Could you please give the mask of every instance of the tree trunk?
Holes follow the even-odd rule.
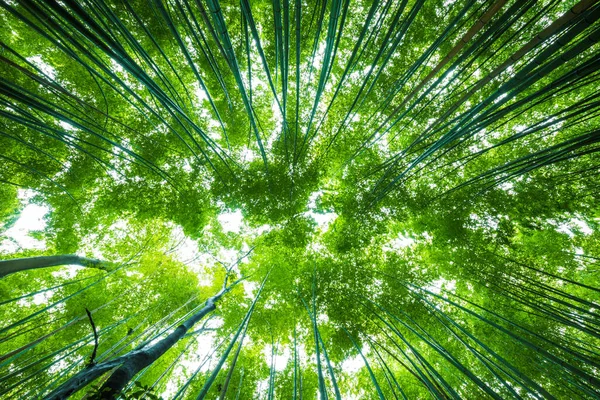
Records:
[[[214,298],[210,298],[205,306],[201,310],[175,329],[174,331],[165,338],[147,349],[140,350],[125,359],[123,364],[116,370],[100,388],[101,396],[102,399],[115,399],[137,373],[154,362],[180,340],[191,327],[205,316],[216,308]]]
[[[75,255],[57,255],[55,256],[45,256],[0,260],[0,277],[8,275],[12,273],[28,270],[63,265],[78,265],[90,268],[96,268],[105,270],[104,261],[82,257]]]
[[[232,285],[205,301],[205,306],[180,325],[169,335],[155,344],[145,348],[134,350],[114,360],[102,362],[81,371],[68,380],[47,396],[45,400],[61,400],[67,398],[110,370],[115,370],[99,389],[101,399],[114,400],[137,373],[157,360],[183,337],[199,321],[216,308],[215,303],[226,293],[231,289]]]

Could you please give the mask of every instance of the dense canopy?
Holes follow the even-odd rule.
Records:
[[[157,399],[505,399],[588,399],[600,397],[600,24],[600,3],[591,0],[0,0],[0,398]]]

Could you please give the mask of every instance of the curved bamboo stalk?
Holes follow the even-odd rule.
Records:
[[[67,265],[77,265],[89,268],[94,268],[108,271],[108,262],[100,260],[82,257],[75,255],[56,255],[54,256],[44,256],[23,258],[4,260],[0,260],[0,278],[13,273],[35,269]]]

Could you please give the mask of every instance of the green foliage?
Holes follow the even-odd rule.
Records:
[[[162,400],[162,397],[158,396],[153,392],[153,388],[147,385],[143,385],[138,381],[134,381],[131,388],[120,395],[120,399],[125,400],[136,400],[143,399],[147,398],[153,400]],[[87,394],[87,398],[93,400],[99,400],[103,399],[103,392],[108,392],[109,388],[102,389],[98,386],[92,384],[91,389]]]
[[[190,327],[155,360],[137,372],[119,396],[123,399],[399,398],[598,398],[600,359],[600,219],[598,62],[600,5],[585,1],[360,0],[292,1],[146,0],[0,1],[0,231],[0,258],[7,259],[71,253],[106,261],[107,270],[61,265],[24,271],[0,278],[0,398],[43,398],[85,373],[94,342],[85,310],[90,310],[99,335],[96,365],[116,360],[163,341],[206,306],[206,301],[227,288],[210,313]],[[103,385],[119,366],[79,386],[73,397],[107,398]],[[28,203],[45,207],[44,227],[23,231]]]

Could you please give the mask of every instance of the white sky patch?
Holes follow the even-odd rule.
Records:
[[[506,93],[502,93],[495,101],[494,99],[494,103],[497,103],[501,101],[509,95]]]
[[[174,235],[178,245],[173,249],[173,253],[176,259],[194,270],[199,271],[202,259],[201,258],[198,250],[198,246],[196,242],[185,235],[181,227],[177,226],[174,230]]]
[[[436,294],[440,294],[442,289],[444,289],[451,292],[453,291],[456,285],[456,280],[451,280],[449,281],[443,278],[434,281],[429,285],[425,286],[425,289]]]
[[[59,121],[59,124],[64,130],[69,131],[75,131],[78,129],[74,127],[74,126],[69,123],[65,121]]]
[[[208,120],[210,125],[208,131],[206,132],[209,137],[214,141],[219,142],[217,141],[222,140],[221,129],[219,123],[210,119]]]
[[[233,249],[221,248],[217,256],[219,260],[229,266],[235,264],[240,256],[242,256],[239,252]],[[235,266],[234,271],[238,270],[237,266]],[[240,263],[244,261],[246,260],[240,260]]]
[[[222,129],[219,121],[210,104],[210,100],[205,90],[201,88],[200,84],[196,82],[193,88],[197,103],[195,108],[198,114],[204,122],[206,122],[208,128],[206,134],[212,139],[216,141],[222,139]]]
[[[342,371],[348,374],[355,374],[361,370],[365,366],[364,361],[360,354],[355,355],[355,356],[347,358],[343,361],[341,365]],[[364,344],[361,350],[363,354],[368,353],[368,345]]]
[[[263,307],[265,309],[272,310],[270,309],[275,309],[276,307],[279,303],[277,300],[278,299],[270,298],[264,302]]]
[[[192,170],[193,170],[189,160],[188,159],[184,159],[182,165],[182,169],[186,172],[192,172]]]
[[[215,266],[218,268],[223,268],[231,266],[233,271],[238,274],[240,273],[240,266],[248,261],[252,254],[248,254],[250,248],[245,242],[240,249],[236,249],[219,246],[215,248],[211,248],[199,246],[198,242],[186,236],[181,227],[175,224],[171,236],[172,244],[167,253],[173,256],[177,261],[182,263],[195,272],[201,285],[208,286],[212,284],[214,280],[214,276],[211,266]]]
[[[573,231],[578,231],[587,236],[593,233],[593,229],[584,221],[578,218],[571,218],[568,222],[562,223],[556,223],[556,221],[551,220],[547,221],[556,226],[556,230],[567,235],[572,239],[577,233]]]
[[[55,289],[50,291],[36,294],[32,297],[28,297],[18,300],[17,304],[21,306],[27,306],[31,304],[38,305],[44,304],[48,304],[50,299],[55,294]]]
[[[277,351],[274,356],[273,361],[275,371],[280,372],[284,370],[287,365],[288,361],[290,358],[290,351],[286,346],[280,354],[281,345],[276,348]],[[263,349],[263,356],[264,354],[266,364],[270,367],[272,360],[271,361],[272,355],[272,345],[266,345]]]
[[[317,213],[310,211],[305,214],[309,216],[318,224],[319,228],[326,231],[329,226],[330,223],[332,222],[336,219],[338,215],[335,213]]]
[[[323,193],[323,191],[319,190],[320,191],[313,192],[309,197],[309,201],[307,207],[311,210],[315,210],[316,208],[316,202],[319,196],[320,197]]]
[[[252,282],[245,280],[241,282],[244,289],[245,294],[246,298],[251,299],[253,299],[255,295],[258,285],[256,282]]]
[[[213,351],[216,344],[215,341],[216,334],[212,331],[204,331],[206,332],[199,333],[196,339],[198,348],[194,352],[190,353],[196,356],[193,360],[186,360],[181,363],[195,370],[209,354]],[[214,318],[207,324],[207,328],[217,328],[223,325],[223,320],[219,318]],[[190,331],[191,332],[201,328],[202,322],[194,326]],[[201,371],[208,371],[208,361],[201,369]]]
[[[208,332],[202,333],[197,336],[197,348],[193,351],[189,351],[190,357],[184,357],[180,363],[180,366],[176,367],[174,371],[176,376],[182,376],[182,372],[181,367],[184,367],[190,373],[192,373],[200,367],[200,372],[205,372],[211,370],[211,362],[219,358],[215,353],[208,360],[207,358],[213,351],[216,345],[215,336],[215,332]],[[180,387],[175,380],[169,380],[166,390],[162,393],[163,398],[172,398]],[[193,328],[199,329],[200,325],[199,323],[198,326]]]
[[[399,234],[397,238],[391,240],[382,248],[386,251],[397,251],[407,247],[409,247],[415,243],[415,239],[414,239],[407,235],[403,234]]]
[[[125,74],[125,71],[123,67],[117,62],[113,59],[110,60],[111,64],[112,70],[115,70],[121,73],[121,74]]]
[[[273,133],[266,138],[266,140],[263,140],[264,148],[267,150],[272,150],[274,145],[277,140],[279,136],[277,133],[277,127],[275,127],[275,129]],[[265,153],[268,155],[268,152]]]
[[[313,67],[319,70],[322,66],[322,64],[326,47],[326,43],[324,42],[322,43],[321,43],[319,48],[315,55],[313,63]]]
[[[254,92],[258,91],[262,88],[266,88],[267,86],[267,82],[262,80],[260,76],[256,73],[256,68],[253,68],[253,73],[251,78],[252,82],[252,88]],[[262,62],[259,55],[258,57],[254,58],[254,63],[260,63]]]
[[[111,232],[111,236],[118,239],[124,239],[128,236],[129,232],[128,231],[129,229],[127,220],[121,219],[120,219],[116,221],[111,225],[110,226],[109,231]]]
[[[127,183],[127,182],[123,175],[120,174],[116,171],[112,169],[110,169],[106,171],[107,175],[108,175],[112,178],[114,182],[119,184],[123,184]]]
[[[40,55],[37,55],[29,57],[26,59],[38,68],[45,74],[55,81],[56,77],[56,70],[50,65],[44,61]]]
[[[307,249],[311,250],[313,252],[321,254],[326,254],[327,250],[325,246],[323,244],[316,241],[310,241],[307,246]]]
[[[477,227],[488,228],[486,229],[496,230],[498,227],[501,219],[508,219],[508,217],[503,215],[498,215],[494,216],[487,214],[480,216],[474,213],[470,214],[470,219],[474,222]]]
[[[276,100],[273,100],[271,107],[273,115],[273,119],[274,118],[276,122],[274,131],[277,132],[281,131],[282,125],[282,116],[280,108],[280,106]]]
[[[522,132],[523,131],[528,128],[527,127],[526,125],[515,125],[513,129],[518,133]]]
[[[325,231],[328,229],[330,223],[336,219],[338,215],[332,212],[320,212],[316,211],[317,207],[317,200],[323,193],[323,191],[317,191],[310,194],[309,201],[307,207],[309,211],[305,212],[304,214],[309,217],[313,219],[317,224],[319,228]]]
[[[556,230],[561,233],[563,233],[567,235],[571,238],[573,238],[575,235],[571,228],[568,224],[560,224],[557,228]]]
[[[254,230],[257,235],[261,235],[266,232],[269,232],[272,228],[272,226],[267,224],[264,224]]]
[[[55,363],[54,363],[48,368],[48,372],[52,374],[59,373],[60,371],[64,371],[70,364],[68,361],[63,359],[64,360],[60,360]]]
[[[222,227],[223,231],[226,233],[230,232],[239,233],[243,224],[243,216],[240,210],[234,210],[236,211],[230,212],[221,213],[217,218]]]
[[[388,136],[385,137],[379,137],[374,144],[379,152],[383,155],[386,156],[390,156],[391,154],[389,146]]]
[[[257,158],[257,155],[252,149],[245,147],[239,152],[239,158],[243,160],[245,162],[251,163],[253,161]]]
[[[46,247],[45,241],[36,239],[29,235],[31,231],[44,230],[46,226],[44,218],[49,211],[48,207],[35,204],[28,204],[22,211],[20,216],[14,225],[3,234],[7,237],[0,245],[0,251],[9,252],[13,253],[19,251],[19,247],[25,249],[36,249],[41,250]]]
[[[269,379],[268,377],[266,378],[258,381],[256,386],[256,390],[254,394],[254,398],[259,399],[265,398],[265,396],[269,387]]]
[[[317,321],[322,324],[325,324],[329,322],[329,318],[328,318],[327,314],[323,313],[320,313],[317,317]]]
[[[593,230],[585,221],[575,218],[570,221],[573,225],[575,225],[585,236],[589,235],[593,233]]]
[[[512,195],[516,193],[513,189],[514,187],[514,183],[507,181],[508,182],[504,182],[499,185],[498,186],[503,190]]]

